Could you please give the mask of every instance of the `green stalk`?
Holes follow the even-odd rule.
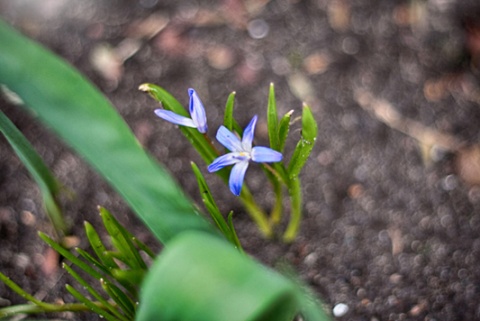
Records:
[[[290,181],[288,192],[291,199],[291,215],[289,223],[285,232],[283,238],[285,242],[290,242],[294,240],[298,232],[302,216],[302,196],[300,179],[297,177],[293,177]]]
[[[265,237],[269,238],[273,236],[273,232],[272,227],[265,213],[259,208],[252,195],[250,191],[244,185],[240,194],[240,198],[251,217],[257,225]]]

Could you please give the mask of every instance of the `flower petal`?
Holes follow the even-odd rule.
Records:
[[[281,161],[283,157],[281,153],[270,148],[266,147],[259,146],[255,146],[252,150],[251,154],[252,160],[256,162],[263,163],[277,162]]]
[[[157,116],[172,123],[179,125],[196,128],[197,127],[195,123],[194,123],[192,119],[182,116],[179,115],[171,111],[166,110],[162,109],[157,109],[154,111]]]
[[[216,158],[208,167],[208,171],[211,172],[215,172],[221,169],[226,166],[240,162],[242,161],[235,157],[237,153],[229,153]]]
[[[233,152],[238,152],[243,151],[241,142],[235,134],[230,131],[224,126],[223,125],[218,129],[216,137],[219,142],[225,147],[229,150]]]
[[[243,184],[245,174],[249,164],[248,161],[241,161],[233,166],[230,176],[229,181],[229,186],[231,191],[234,195],[238,196],[240,195]]]
[[[244,150],[250,152],[252,148],[252,143],[253,141],[255,128],[257,120],[257,115],[254,115],[254,116],[250,122],[245,129],[243,135],[242,142],[242,146]]]
[[[196,126],[199,132],[206,133],[208,128],[207,125],[207,120],[205,110],[203,104],[200,99],[198,95],[194,89],[190,88],[188,91],[190,97],[189,106],[189,111],[192,118],[193,122]]]

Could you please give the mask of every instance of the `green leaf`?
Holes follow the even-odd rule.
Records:
[[[122,196],[160,241],[166,242],[181,232],[189,230],[202,230],[211,233],[217,233],[214,228],[196,212],[193,205],[169,174],[154,161],[140,145],[125,122],[102,94],[70,66],[40,46],[27,39],[0,21],[0,42],[2,46],[0,53],[0,82],[6,85],[11,91],[15,92],[34,113],[92,165]],[[209,149],[208,159],[214,159],[214,153]]]
[[[227,219],[228,223],[231,233],[233,242],[237,248],[238,250],[239,248],[240,252],[244,253],[244,251],[233,224],[233,211],[230,211],[230,212]]]
[[[135,303],[122,291],[115,285],[102,279],[100,281],[103,288],[114,301],[121,307],[124,312],[129,318],[133,319],[135,315]]]
[[[197,180],[202,200],[211,216],[213,220],[216,224],[222,233],[228,238],[230,233],[228,226],[220,212],[216,203],[206,182],[206,181],[197,165],[193,162],[191,162],[191,166]]]
[[[83,287],[83,288],[87,290],[90,294],[91,295],[102,304],[105,309],[106,309],[118,318],[123,321],[128,321],[128,319],[123,316],[119,311],[98,293],[92,286],[77,273],[70,267],[66,264],[64,262],[63,267],[77,282],[79,282]]]
[[[93,250],[101,262],[109,269],[118,268],[118,266],[115,262],[111,257],[106,255],[107,250],[93,226],[88,222],[84,222],[85,229],[87,237]]]
[[[66,288],[68,292],[72,294],[75,298],[76,299],[84,304],[88,307],[94,312],[103,317],[107,320],[110,321],[117,321],[118,319],[100,307],[82,294],[69,284],[66,284]]]
[[[131,239],[129,234],[127,234],[125,230],[111,214],[105,208],[101,207],[99,209],[104,224],[112,240],[113,244],[121,254],[121,256],[125,259],[125,263],[133,269],[147,269],[147,267],[134,245]]]
[[[278,129],[279,144],[278,149],[281,152],[283,152],[288,134],[289,132],[291,115],[292,115],[294,111],[292,110],[291,110],[284,115],[281,120]]]
[[[317,124],[309,107],[305,103],[303,107],[302,120],[302,136],[295,149],[291,159],[288,167],[288,171],[290,179],[296,178],[299,174],[301,170],[304,166],[313,148],[317,135],[318,131]]]
[[[124,285],[124,284],[128,284],[130,288],[138,288],[142,281],[146,273],[146,270],[140,269],[131,270],[113,269],[112,274],[117,281],[121,284]]]
[[[268,131],[270,143],[270,147],[275,150],[280,150],[279,138],[278,133],[279,133],[278,128],[278,114],[276,105],[274,85],[272,82],[270,85],[269,94],[267,114]]]
[[[107,275],[109,275],[111,274],[109,269],[87,252],[82,249],[78,248],[74,249],[79,253],[79,255],[85,259],[87,261],[93,266],[97,267],[100,270]]]
[[[236,93],[232,92],[229,96],[227,100],[224,117],[224,126],[231,131],[233,131],[234,127],[234,123],[233,110],[235,97]]]
[[[88,274],[97,279],[99,279],[103,276],[99,272],[94,269],[83,261],[78,258],[59,244],[50,238],[45,234],[41,232],[38,232],[39,237],[56,251],[60,254],[65,258],[80,268]]]
[[[294,284],[284,277],[261,266],[246,255],[242,254],[229,244],[219,239],[201,232],[183,233],[169,244],[155,262],[146,278],[141,291],[139,307],[137,312],[136,321],[151,321],[155,320],[170,321],[176,320],[189,321],[239,321],[252,320],[291,321],[299,310]]]
[[[59,239],[67,233],[67,225],[57,202],[56,197],[60,189],[60,185],[33,147],[24,136],[8,118],[4,113],[0,111],[0,130],[4,135],[22,162],[26,167],[40,188],[46,212],[51,221]]]

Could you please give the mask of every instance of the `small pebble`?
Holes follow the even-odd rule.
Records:
[[[335,306],[333,309],[333,315],[336,317],[341,317],[346,315],[349,310],[349,308],[346,304],[342,303],[340,303],[336,305]]]
[[[249,22],[247,27],[249,35],[253,38],[256,39],[261,39],[267,36],[269,32],[269,26],[267,22],[265,20],[261,19],[256,19]]]

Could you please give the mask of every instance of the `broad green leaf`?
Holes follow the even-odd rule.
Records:
[[[278,131],[278,114],[276,105],[274,85],[272,82],[270,85],[268,102],[267,115],[268,132],[269,136],[270,143],[270,147],[275,150],[280,150]]]
[[[136,321],[151,321],[155,320],[170,321],[176,320],[189,321],[268,321],[291,321],[299,310],[294,284],[280,274],[263,267],[222,240],[200,232],[183,233],[170,243],[154,263],[142,286]]]
[[[288,172],[290,179],[297,177],[304,166],[312,150],[315,143],[318,131],[317,124],[309,107],[305,103],[303,107],[302,118],[302,135],[300,141],[298,142],[291,159],[288,168]]]
[[[18,95],[40,120],[44,122],[90,163],[122,196],[160,241],[166,242],[181,232],[189,230],[201,230],[216,233],[213,227],[195,211],[192,203],[184,194],[170,175],[151,158],[140,145],[125,122],[102,94],[70,66],[45,49],[24,37],[0,21],[0,42],[2,46],[0,53],[0,82]],[[214,154],[210,153],[208,157],[213,160]]]
[[[24,136],[8,118],[4,113],[0,111],[0,130],[4,135],[22,162],[26,167],[39,186],[42,196],[46,212],[51,221],[59,239],[67,233],[67,225],[57,202],[56,197],[60,189],[60,185],[33,147]]]

